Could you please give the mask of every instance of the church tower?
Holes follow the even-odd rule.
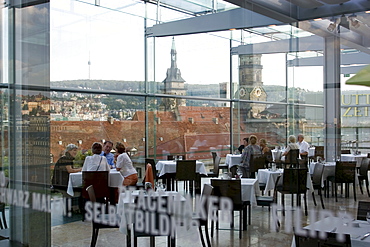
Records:
[[[267,95],[263,87],[262,76],[262,71],[263,67],[261,64],[261,54],[252,54],[250,55],[239,55],[239,82],[240,86],[238,91],[238,95],[240,99],[250,100],[257,101],[267,101]],[[266,104],[251,103],[248,110],[248,114],[247,118],[262,118],[260,113],[266,109]]]
[[[181,73],[179,68],[177,68],[177,52],[176,50],[174,38],[172,39],[171,58],[171,67],[167,69],[167,73],[162,85],[161,85],[160,89],[162,94],[182,95],[186,95],[186,91],[184,83],[185,83],[185,80],[181,77]],[[179,105],[181,106],[185,106],[185,100],[164,99],[163,103],[166,109],[172,109]]]

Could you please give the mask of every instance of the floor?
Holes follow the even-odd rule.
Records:
[[[238,224],[238,213],[234,215],[236,224],[234,230],[230,230],[229,224],[223,224],[219,227],[224,230],[215,231],[215,236],[211,238],[212,246],[232,247],[259,246],[277,246],[286,247],[291,246],[293,234],[285,230],[287,216],[283,217],[279,211],[278,216],[282,218],[280,232],[275,232],[270,229],[272,217],[267,207],[258,207],[256,206],[252,208],[252,223],[248,227],[247,231],[243,231],[243,237],[239,240]],[[53,217],[52,236],[52,246],[64,247],[75,246],[89,246],[91,237],[91,223],[81,221],[81,215],[77,215],[72,218],[60,216]],[[346,213],[356,216],[357,202],[355,202],[351,193],[349,198],[339,197],[337,203],[333,197],[328,198],[324,198],[325,208],[335,214],[340,210],[346,209]],[[101,229],[99,234],[97,246],[126,246],[126,237],[116,229]],[[199,235],[197,229],[187,229],[184,227],[178,231],[176,238],[176,246],[181,247],[190,246],[192,247],[201,246]],[[311,194],[308,194],[308,202],[309,214],[315,214],[322,210],[320,205],[314,206]],[[163,247],[167,246],[167,237],[156,237],[156,246]],[[149,246],[149,238],[138,238],[138,246]],[[362,200],[370,200],[366,194],[362,195],[357,187],[357,201]],[[302,226],[309,224],[309,218],[302,213]],[[290,205],[290,196],[286,196],[286,205]],[[320,203],[319,197],[316,190],[316,201]]]

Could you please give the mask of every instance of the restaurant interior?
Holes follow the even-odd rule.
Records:
[[[0,5],[0,56],[1,137],[0,182],[0,246],[292,246],[368,246],[370,240],[370,197],[368,175],[370,156],[370,68],[370,2],[366,0],[194,0],[5,0]],[[104,187],[110,190],[100,197],[100,184],[87,184],[84,172],[70,173],[65,191],[56,190],[51,181],[56,165],[71,143],[77,146],[72,168],[80,170],[94,143],[122,142],[139,178],[132,190],[122,186],[124,179],[123,173],[114,169],[105,173]],[[266,155],[250,155],[250,142],[240,149],[244,138],[255,139],[258,146],[263,138],[269,150]],[[306,154],[293,147],[300,134],[307,143]]]

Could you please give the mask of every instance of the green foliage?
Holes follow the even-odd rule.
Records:
[[[93,155],[91,149],[88,150],[83,153],[81,152],[83,151],[79,150],[75,158],[74,163],[74,167],[82,167],[85,159],[87,156],[91,156]]]

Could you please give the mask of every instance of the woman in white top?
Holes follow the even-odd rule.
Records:
[[[119,170],[124,178],[123,186],[135,186],[138,180],[137,172],[135,168],[133,167],[131,159],[125,151],[125,147],[122,142],[117,142],[116,145],[116,150],[118,154],[116,162],[116,168],[118,172]]]
[[[83,166],[82,171],[109,171],[110,169],[110,167],[106,159],[106,157],[100,155],[102,151],[102,144],[98,142],[94,142],[92,146],[92,151],[93,155],[91,156],[87,156],[85,159]]]

